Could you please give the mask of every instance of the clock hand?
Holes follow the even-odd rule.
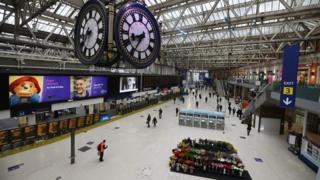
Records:
[[[139,40],[138,44],[136,46],[136,50],[142,41],[144,37],[145,39],[145,33],[144,32],[138,37],[140,37]]]

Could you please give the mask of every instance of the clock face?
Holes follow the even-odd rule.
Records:
[[[82,8],[79,13],[76,23],[75,32],[75,51],[76,55],[83,64],[89,65],[93,65],[97,63],[102,57],[106,48],[105,46],[107,41],[108,23],[106,12],[104,5],[99,2],[101,1],[88,1]]]
[[[137,3],[129,3],[120,9],[117,15],[116,20],[115,31],[116,35],[115,39],[119,50],[128,62],[133,65],[137,68],[144,68],[152,64],[159,55],[160,49],[160,34],[157,22],[156,21],[150,11],[142,5]]]

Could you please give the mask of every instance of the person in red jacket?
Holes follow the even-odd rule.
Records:
[[[99,159],[101,163],[103,160],[104,162],[103,158],[104,154],[104,150],[108,148],[109,147],[105,144],[106,142],[106,140],[103,140],[98,146],[97,148],[99,156],[101,157]]]

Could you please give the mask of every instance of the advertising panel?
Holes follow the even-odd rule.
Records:
[[[9,76],[9,102],[10,106],[14,106],[24,104],[42,103],[64,101],[72,100],[83,99],[91,97],[106,96],[107,95],[108,81],[107,77],[101,76],[27,76]]]

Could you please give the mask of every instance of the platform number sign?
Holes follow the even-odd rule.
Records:
[[[280,107],[285,108],[294,108],[295,106],[296,93],[297,79],[297,75],[299,59],[299,45],[294,45],[290,46],[286,46],[284,49],[283,62],[283,72],[281,84],[280,105]]]

